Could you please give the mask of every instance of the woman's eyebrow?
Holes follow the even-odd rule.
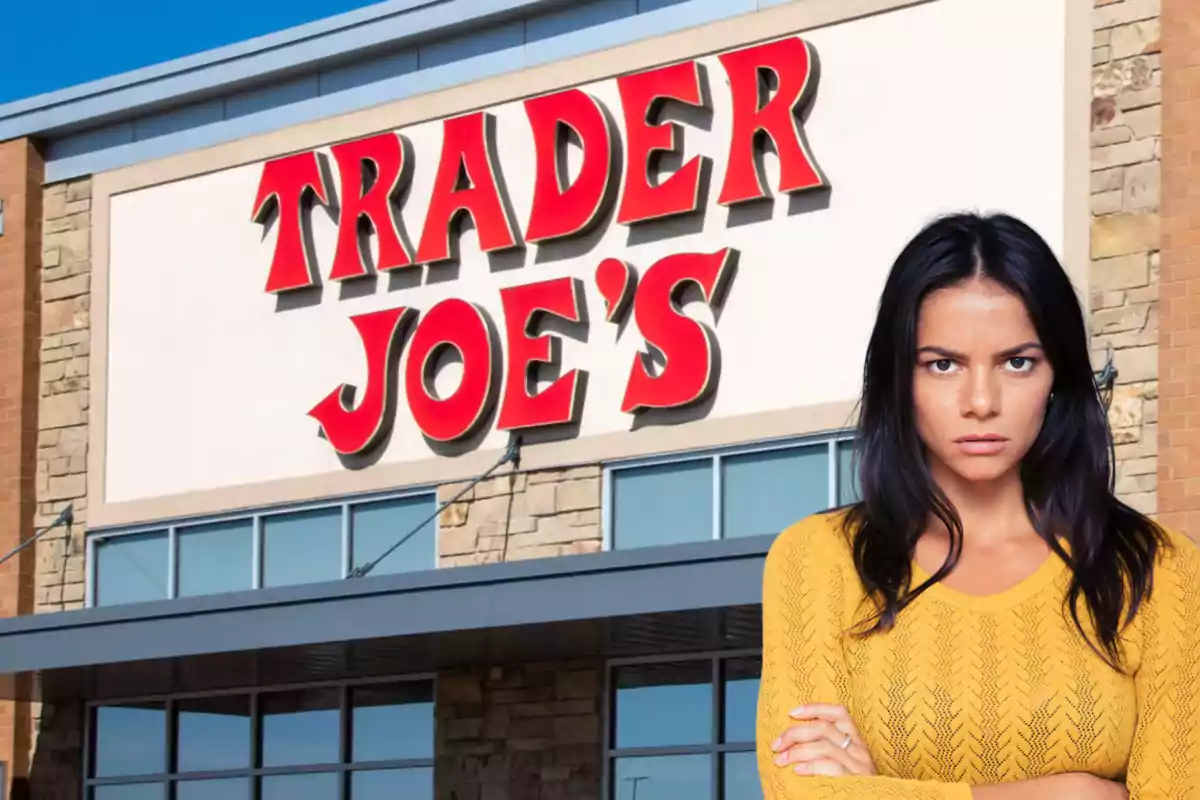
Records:
[[[1009,357],[1014,356],[1024,351],[1032,349],[1043,350],[1042,346],[1037,341],[1031,341],[1003,351],[998,355],[1001,357]]]
[[[933,345],[919,347],[916,353],[920,354],[925,353],[937,355],[948,358],[963,359],[965,355],[956,351]],[[1043,350],[1042,346],[1037,341],[1029,341],[1000,352],[997,356],[1002,358],[1014,356],[1022,352],[1032,349]]]
[[[926,353],[942,356],[948,358],[960,359],[965,358],[964,354],[937,346],[928,345],[918,348],[917,354]]]

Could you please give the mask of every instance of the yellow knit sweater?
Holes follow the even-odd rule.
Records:
[[[766,800],[893,798],[970,800],[970,787],[1078,771],[1126,782],[1132,800],[1200,797],[1200,553],[1190,540],[1169,532],[1172,545],[1156,569],[1153,595],[1125,634],[1126,675],[1111,670],[1083,641],[1062,605],[1070,571],[1054,556],[1023,582],[999,594],[979,598],[937,584],[901,613],[893,631],[858,639],[845,634],[861,616],[863,593],[837,513],[810,517],[780,534],[769,552],[764,575],[763,668],[758,711],[758,762]],[[788,711],[805,702],[836,702],[849,708],[871,753],[880,776],[825,778],[798,775],[773,763],[769,744],[792,723]],[[928,575],[914,565],[914,582],[922,582]]]

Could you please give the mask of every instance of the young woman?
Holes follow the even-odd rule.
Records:
[[[902,251],[886,283],[866,360],[856,458],[862,501],[851,507],[811,517],[782,532],[770,550],[764,575],[763,666],[758,715],[758,762],[766,800],[817,798],[951,798],[958,800],[1113,798],[1200,798],[1200,555],[1190,540],[1162,528],[1113,497],[1110,431],[1093,378],[1084,319],[1072,286],[1044,240],[1013,217],[957,215],[931,223]]]

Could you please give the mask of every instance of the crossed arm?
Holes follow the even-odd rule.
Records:
[[[1200,715],[1200,688],[1189,708],[1179,708],[1181,700],[1163,686],[1200,687],[1200,657],[1187,657],[1181,643],[1200,644],[1200,591],[1162,586],[1167,596],[1157,612],[1167,622],[1183,624],[1189,628],[1146,640],[1139,669],[1135,677],[1140,711],[1134,753],[1125,785],[1082,772],[986,786],[878,776],[868,749],[848,711],[849,670],[842,651],[840,597],[835,597],[827,555],[794,552],[808,532],[797,531],[800,537],[781,536],[768,556],[763,587],[763,669],[759,695],[757,746],[758,764],[765,800],[849,800],[855,798],[914,800],[1164,800],[1168,798],[1200,798]],[[1186,597],[1188,608],[1175,608],[1172,597]],[[1165,633],[1171,626],[1160,623],[1157,628]],[[1200,585],[1200,567],[1194,576]],[[1164,576],[1165,585],[1175,576]]]

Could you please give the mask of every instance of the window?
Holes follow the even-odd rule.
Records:
[[[435,717],[432,678],[389,678],[362,683],[327,684],[295,689],[265,689],[92,706],[90,710],[87,800],[277,800],[381,800],[385,798],[432,800]]]
[[[615,662],[610,666],[608,679],[609,715],[607,729],[607,800],[674,800],[677,796],[707,800],[751,800],[762,797],[755,758],[755,720],[761,661],[757,653],[732,653],[710,657],[663,660]]]
[[[125,537],[101,540],[95,548],[93,561],[96,565],[95,595],[98,602],[106,605],[168,598],[169,542],[167,531],[142,533]]]
[[[605,471],[605,532],[610,549],[624,549],[718,539],[777,534],[792,523],[812,513],[852,502],[858,497],[852,469],[853,441],[845,436],[831,438],[772,444],[613,465]]]
[[[217,519],[194,520],[150,529],[90,533],[88,540],[88,604],[110,605],[204,595],[340,579],[354,567],[379,559],[396,543],[403,542],[371,571],[375,575],[430,569],[437,567],[436,493],[423,492],[271,510]]]

